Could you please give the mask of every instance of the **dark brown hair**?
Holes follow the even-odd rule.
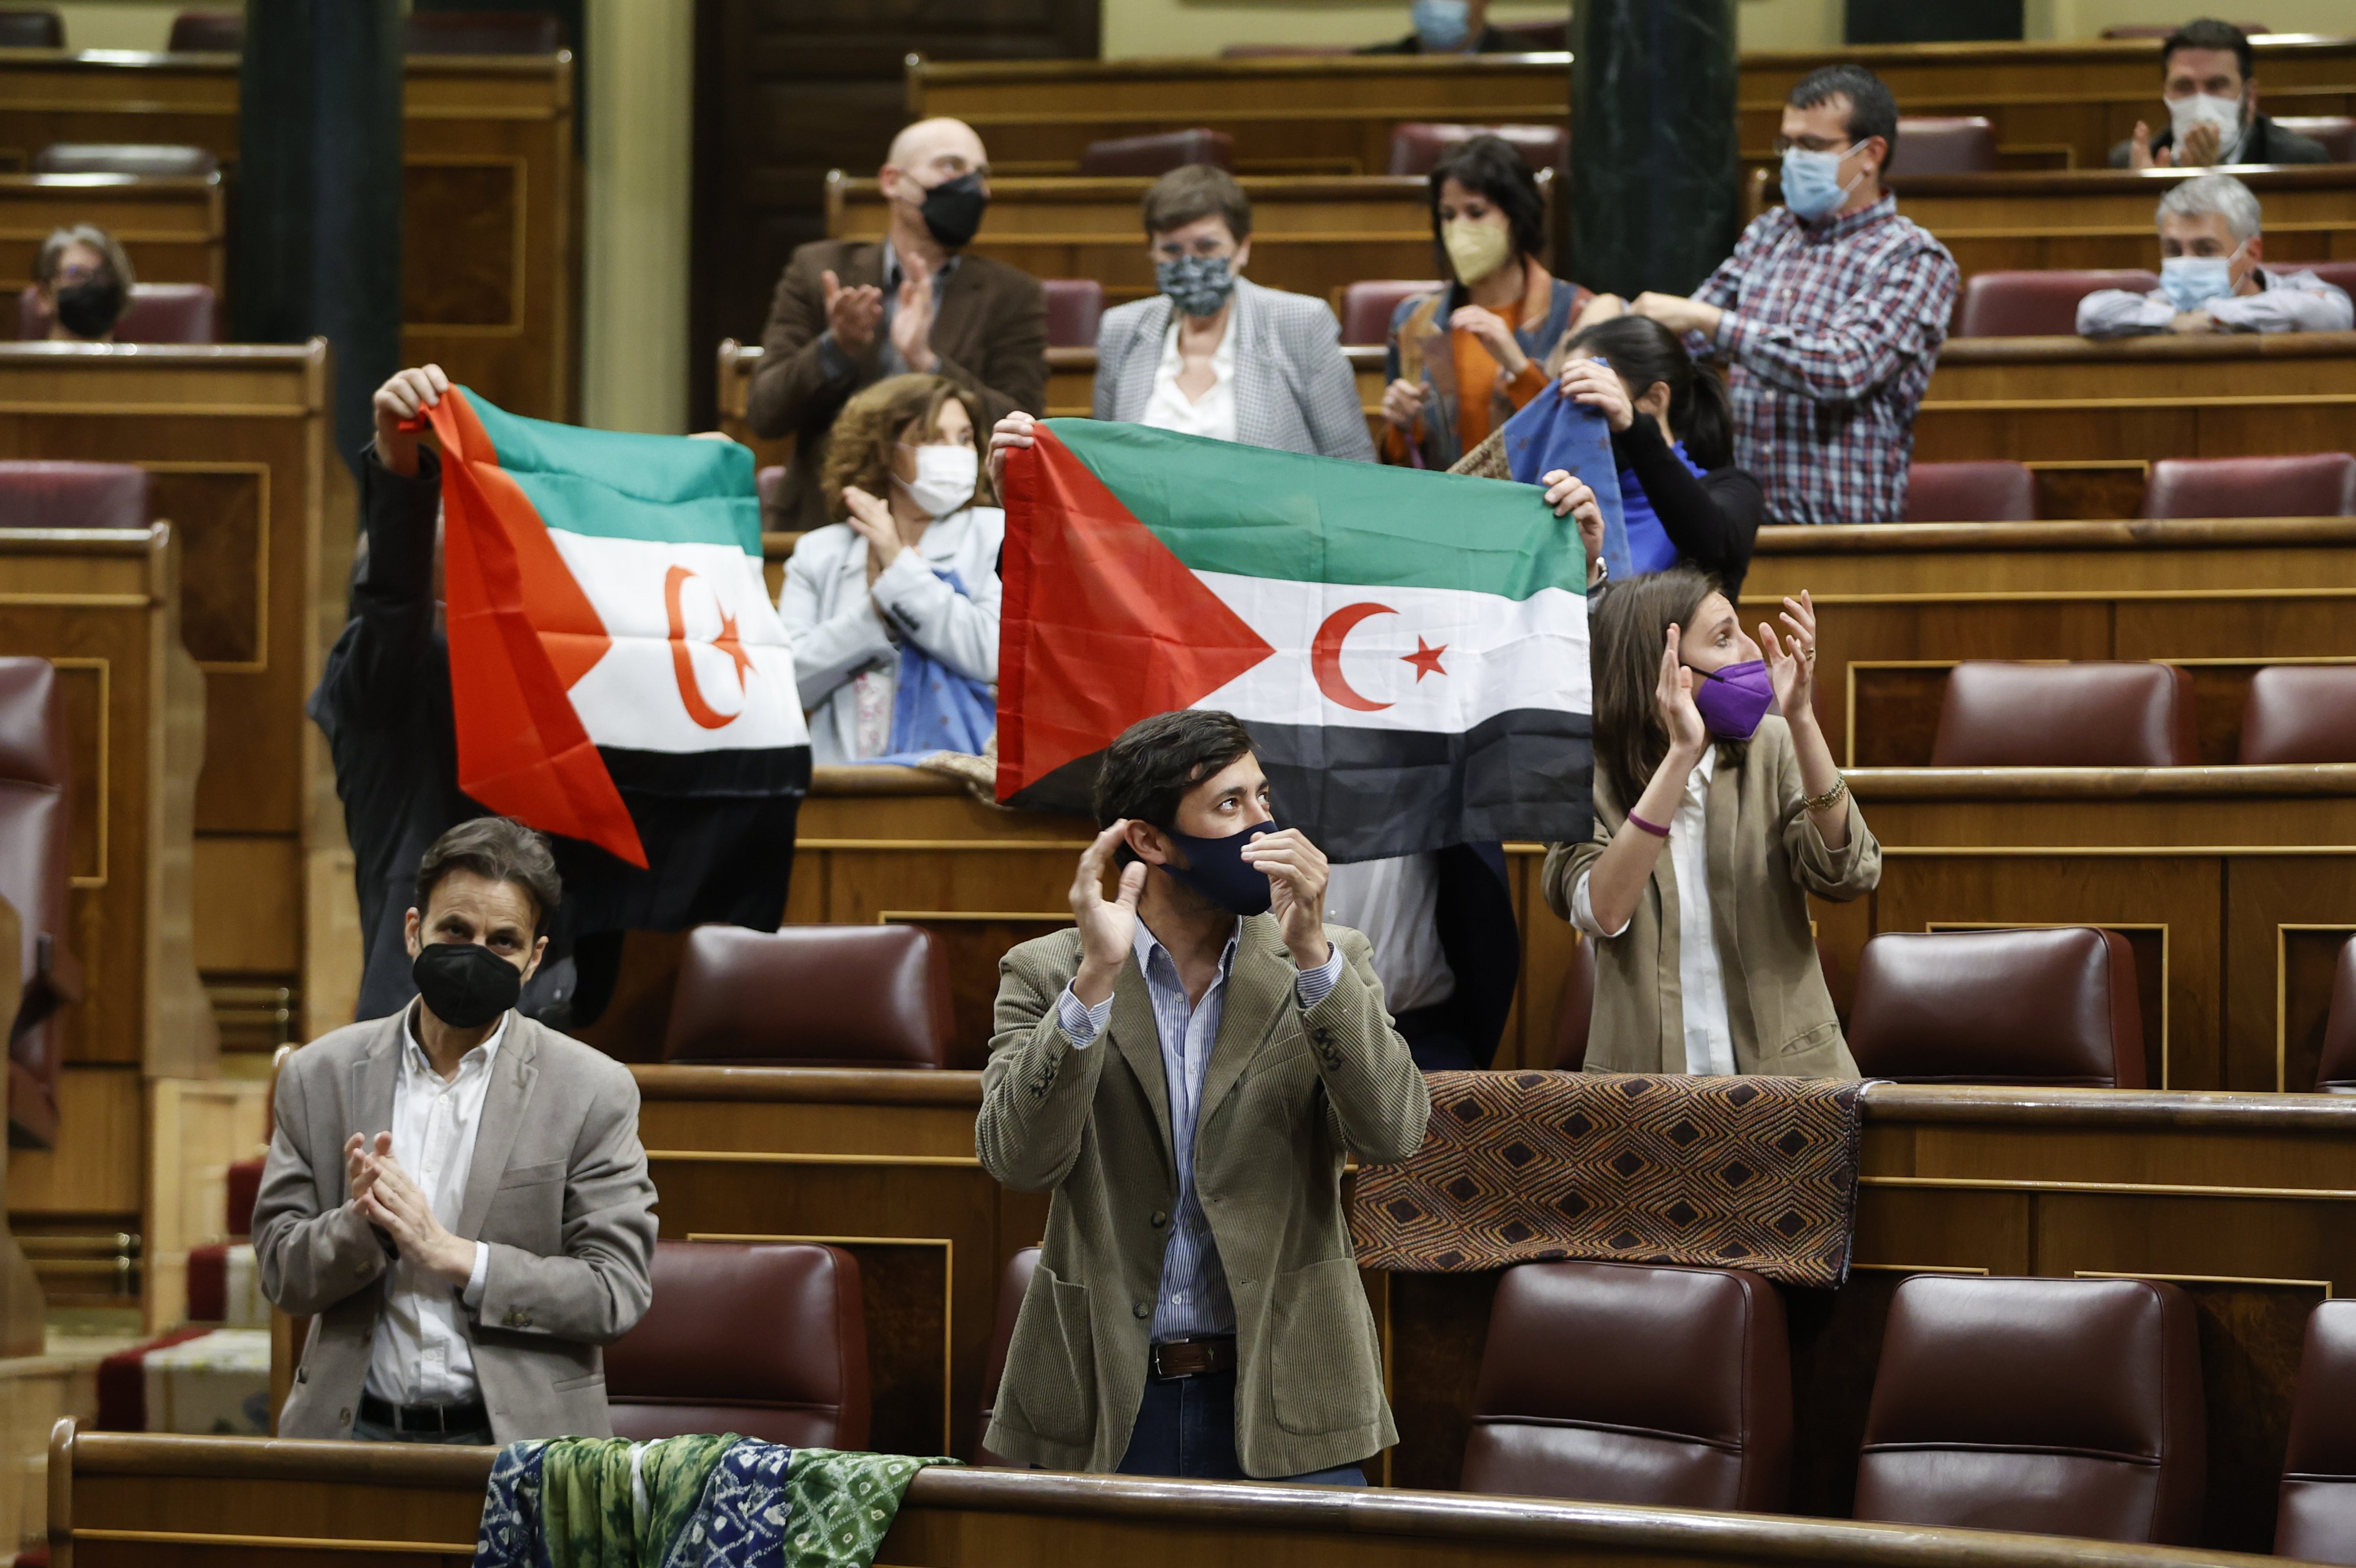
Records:
[[[1250,201],[1237,180],[1228,172],[1209,164],[1188,164],[1162,174],[1146,192],[1141,209],[1144,230],[1149,239],[1214,215],[1221,217],[1237,244],[1250,236],[1252,220]]]
[[[956,383],[941,376],[910,373],[887,378],[863,389],[844,404],[832,425],[823,471],[822,492],[830,516],[840,520],[848,515],[841,495],[851,485],[886,499],[894,470],[894,448],[913,425],[916,431],[916,446],[933,433],[941,407],[953,399],[963,405],[972,424],[977,451],[986,451],[990,427],[975,398]],[[996,505],[986,462],[980,465],[973,505]]]
[[[1668,752],[1669,739],[1656,700],[1666,629],[1673,623],[1690,634],[1697,611],[1709,596],[1722,591],[1715,579],[1693,567],[1680,566],[1612,583],[1597,606],[1591,621],[1592,733],[1597,773],[1622,811],[1632,810]],[[1717,750],[1721,765],[1740,765],[1747,743],[1720,741]]]
[[[562,885],[548,842],[541,833],[510,818],[492,816],[470,820],[447,830],[427,849],[419,865],[415,883],[415,907],[423,917],[429,908],[433,891],[453,872],[466,871],[487,880],[513,885],[525,892],[535,904],[535,936],[544,935],[550,920],[562,900]]]
[[[1428,176],[1428,199],[1436,255],[1443,277],[1453,279],[1454,273],[1443,242],[1440,208],[1443,186],[1452,178],[1467,192],[1485,199],[1506,217],[1512,243],[1518,257],[1537,265],[1547,250],[1546,204],[1535,174],[1519,150],[1500,137],[1486,134],[1472,136],[1441,157]]]
[[[1163,713],[1132,724],[1107,750],[1098,771],[1093,800],[1100,827],[1126,818],[1168,829],[1173,824],[1177,810],[1189,789],[1252,752],[1251,737],[1240,720],[1225,712],[1190,709]]]

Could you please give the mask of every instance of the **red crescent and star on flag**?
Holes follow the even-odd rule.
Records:
[[[1327,617],[1315,634],[1310,652],[1312,675],[1324,697],[1341,706],[1361,712],[1382,711],[1395,703],[1370,700],[1352,688],[1342,672],[1341,655],[1344,639],[1361,622],[1376,615],[1397,614],[1391,607],[1372,602],[1360,602],[1343,607]],[[1428,675],[1447,673],[1440,660],[1449,645],[1430,646],[1419,633],[1417,651],[1398,657],[1415,667],[1418,684]]]
[[[721,714],[705,701],[694,669],[685,626],[682,598],[684,584],[699,575],[687,566],[673,564],[665,578],[665,604],[676,682],[688,714],[697,725],[709,729],[720,729],[734,722],[739,714]],[[720,632],[710,644],[728,656],[742,695],[745,688],[746,674],[754,667],[739,639],[736,619],[720,606],[716,593],[713,599],[721,618]]]

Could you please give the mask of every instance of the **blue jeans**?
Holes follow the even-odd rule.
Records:
[[[1129,1446],[1118,1468],[1122,1474],[1206,1479],[1248,1479],[1238,1465],[1234,1438],[1235,1373],[1231,1370],[1170,1381],[1148,1380]],[[1296,1484],[1365,1487],[1365,1481],[1360,1466],[1350,1465],[1278,1479]]]

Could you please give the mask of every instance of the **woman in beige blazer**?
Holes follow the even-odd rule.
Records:
[[[1878,885],[1881,854],[1834,762],[1811,705],[1817,629],[1809,596],[1783,600],[1782,636],[1762,622],[1754,643],[1711,578],[1687,567],[1614,583],[1595,607],[1593,635],[1594,833],[1590,843],[1551,845],[1543,875],[1547,903],[1597,945],[1597,982],[1586,1067],[1590,1070],[1856,1078],[1815,950],[1806,896],[1846,902]]]

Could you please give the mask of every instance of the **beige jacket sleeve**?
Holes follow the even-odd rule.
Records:
[[[1394,1030],[1372,962],[1370,942],[1354,929],[1328,927],[1329,938],[1340,950],[1345,961],[1333,987],[1302,1019],[1327,1097],[1327,1124],[1335,1140],[1364,1164],[1398,1163],[1411,1157],[1422,1144],[1430,1115],[1429,1090],[1404,1039]]]
[[[1109,1043],[1101,1033],[1087,1049],[1076,1047],[1057,1021],[1056,1000],[1071,978],[1063,966],[1044,962],[1034,949],[1018,948],[1002,957],[991,1051],[983,1074],[983,1098],[976,1126],[977,1153],[985,1170],[1008,1189],[1033,1192],[1058,1187],[1077,1159]],[[1117,984],[1136,983],[1133,960]],[[1076,969],[1077,938],[1070,945]]]
[[[1804,805],[1804,792],[1795,753],[1787,737],[1778,751],[1776,784],[1782,838],[1794,875],[1808,893],[1835,903],[1851,901],[1876,888],[1879,880],[1882,858],[1880,846],[1865,822],[1853,792],[1843,796],[1848,823],[1846,843],[1837,852],[1826,846]]]
[[[373,1228],[348,1201],[326,1206],[321,1194],[347,1191],[340,1159],[333,1172],[316,1170],[305,1146],[302,1131],[309,1126],[306,1078],[299,1052],[289,1058],[275,1090],[273,1137],[252,1221],[263,1295],[281,1310],[294,1316],[316,1316],[359,1291],[380,1283],[391,1256]]]

